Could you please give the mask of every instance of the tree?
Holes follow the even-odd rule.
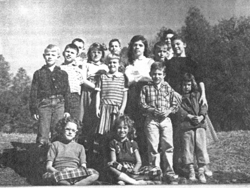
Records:
[[[9,63],[7,62],[3,56],[4,55],[0,55],[0,92],[5,90],[10,86],[11,82],[11,74],[9,73],[10,69]]]

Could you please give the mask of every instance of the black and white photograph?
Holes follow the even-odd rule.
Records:
[[[175,186],[247,186],[250,182],[250,20],[250,1],[246,0],[0,0],[0,187],[11,186],[109,186],[145,185],[150,187],[170,185]]]

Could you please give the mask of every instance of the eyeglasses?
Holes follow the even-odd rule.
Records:
[[[73,129],[67,128],[65,128],[65,131],[73,131],[71,132],[76,133],[78,131]]]

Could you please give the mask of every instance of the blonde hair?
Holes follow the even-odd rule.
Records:
[[[50,44],[45,48],[44,53],[45,53],[49,51],[55,51],[59,54],[57,55],[60,55],[60,50],[58,46],[53,44]]]

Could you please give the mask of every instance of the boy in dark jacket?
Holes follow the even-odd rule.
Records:
[[[186,72],[183,76],[181,84],[182,90],[182,100],[181,107],[179,111],[180,117],[180,129],[182,133],[183,153],[183,163],[188,166],[189,172],[189,179],[193,181],[196,180],[194,167],[194,163],[195,155],[197,160],[198,166],[198,178],[202,183],[206,183],[206,179],[204,174],[204,170],[205,166],[209,163],[209,158],[206,145],[206,127],[205,120],[207,112],[207,106],[199,104],[200,95],[195,79],[193,75]]]

